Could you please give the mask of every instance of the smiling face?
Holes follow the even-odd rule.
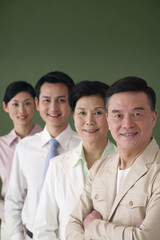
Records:
[[[20,92],[14,96],[7,104],[4,102],[3,101],[3,106],[4,110],[8,113],[13,122],[15,128],[17,128],[19,126],[26,126],[32,123],[32,119],[34,115],[35,109],[35,102],[32,96],[27,92]]]
[[[42,118],[45,122],[48,130],[51,135],[55,137],[55,136],[59,134],[66,128],[68,124],[67,120],[70,114],[70,109],[68,101],[68,89],[66,85],[62,83],[58,83],[54,84],[45,82],[42,86],[40,90],[39,101],[39,103],[37,97],[36,99],[36,106],[38,111],[39,111]]]
[[[82,139],[84,144],[85,142],[90,143],[94,143],[98,141],[106,141],[106,137],[108,130],[108,126],[106,118],[106,112],[104,100],[101,96],[96,95],[92,95],[90,96],[86,96],[82,97],[77,101],[73,115],[76,130]]]
[[[119,150],[126,151],[136,152],[140,152],[147,146],[150,141],[152,134],[153,127],[155,126],[157,115],[157,111],[151,111],[151,108],[149,104],[149,100],[147,96],[144,92],[124,92],[120,93],[114,94],[109,98],[108,111],[107,118],[110,131],[117,144]]]

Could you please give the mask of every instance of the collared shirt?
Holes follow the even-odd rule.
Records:
[[[22,140],[16,133],[14,129],[7,134],[8,135],[2,136],[0,138],[0,176],[2,183],[2,187],[1,196],[4,198],[7,192],[8,188],[9,181],[12,164],[13,157],[17,144]],[[36,133],[41,131],[42,129],[38,124],[34,124],[34,126],[32,130],[29,134],[29,135],[33,135]],[[0,200],[0,218],[3,219],[4,217],[4,201],[2,200]]]
[[[77,160],[76,164],[74,164],[73,168],[74,166],[74,168],[78,166],[79,164],[81,165],[83,177],[84,183],[86,182],[86,179],[88,175],[88,171],[89,171],[88,169],[87,162],[86,162],[83,148],[82,143],[79,145],[80,154],[78,159]]]
[[[58,239],[65,240],[65,228],[69,218],[69,216],[79,199],[79,197],[83,190],[88,172],[88,168],[85,159],[84,155],[82,141],[76,148],[70,151],[51,160],[51,161],[42,190],[34,226],[34,239]],[[101,157],[102,160],[111,154],[117,152],[117,148],[113,143],[108,140],[107,145]]]
[[[75,167],[80,164],[82,169],[83,176],[84,182],[85,184],[88,174],[89,170],[88,169],[87,163],[85,157],[83,148],[82,143],[82,141],[79,146],[80,147],[77,147],[78,152],[79,150],[79,157],[76,161],[76,163],[72,166]],[[108,138],[108,143],[104,150],[100,159],[104,159],[109,155],[115,153],[117,151],[117,147],[111,143],[109,139]]]
[[[47,154],[49,150],[49,141],[51,138],[51,136],[45,127],[43,131],[34,135],[34,136],[27,137],[21,141],[17,146],[15,151],[9,186],[5,201],[5,220],[9,228],[11,239],[20,240],[24,239],[23,230],[23,225],[25,225],[28,230],[32,232],[35,217],[38,204],[43,181],[43,174],[45,161]],[[66,152],[76,147],[80,143],[80,138],[76,132],[72,130],[68,124],[68,127],[56,138],[59,143],[58,149],[58,153],[61,154]]]

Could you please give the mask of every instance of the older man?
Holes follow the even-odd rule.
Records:
[[[86,186],[78,204],[72,213],[71,217],[66,229],[66,240],[92,239],[121,240],[160,240],[160,228],[159,226],[160,218],[160,152],[159,147],[152,135],[152,131],[156,123],[157,113],[155,106],[156,99],[154,90],[148,86],[144,80],[136,77],[126,77],[115,82],[110,88],[107,93],[106,99],[107,109],[107,116],[109,128],[113,137],[116,141],[119,153],[113,155],[106,160],[95,164],[90,172]]]

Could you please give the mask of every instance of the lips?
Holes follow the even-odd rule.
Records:
[[[131,133],[121,133],[122,137],[123,136],[129,137],[127,136],[133,136],[137,134],[137,132],[133,132]]]
[[[98,131],[98,129],[89,129],[85,130],[86,132],[92,134]]]
[[[24,120],[28,117],[26,116],[19,116],[16,118],[23,120]]]
[[[51,117],[56,118],[60,116],[62,114],[47,114]]]

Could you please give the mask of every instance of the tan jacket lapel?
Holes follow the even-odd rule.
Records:
[[[136,159],[136,160],[132,166],[129,172],[121,186],[113,204],[111,208],[111,211],[109,216],[109,220],[111,219],[118,205],[122,199],[128,191],[135,183],[137,181],[148,171],[148,169],[145,164],[143,159],[140,157]],[[116,180],[116,184],[114,184],[114,191],[116,191],[117,181],[117,177]]]

